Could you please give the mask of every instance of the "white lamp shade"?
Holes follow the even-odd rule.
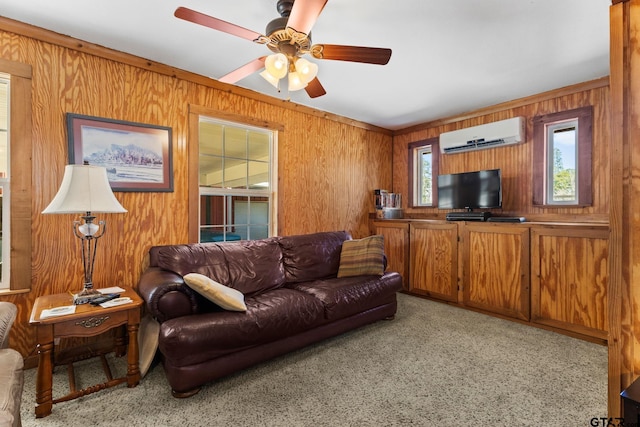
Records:
[[[111,189],[105,168],[91,165],[67,165],[61,185],[55,197],[42,213],[47,214],[79,213],[90,212],[113,213],[123,213],[127,211],[117,200]]]
[[[269,74],[271,74],[274,78],[279,79],[283,78],[286,74],[288,70],[288,61],[286,56],[281,53],[276,53],[268,56],[265,61],[265,67]]]
[[[299,58],[295,63],[295,67],[298,74],[300,78],[304,83],[308,83],[312,81],[317,75],[318,71],[318,65],[303,58]]]
[[[260,73],[259,73],[263,78],[277,89],[278,89],[279,83],[279,79],[276,78],[265,69]]]
[[[297,71],[290,71],[288,77],[288,90],[291,91],[295,91],[300,90],[306,87],[307,83],[303,81],[299,75]]]

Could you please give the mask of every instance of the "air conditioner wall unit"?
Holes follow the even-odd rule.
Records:
[[[471,127],[454,131],[442,133],[439,138],[439,143],[441,152],[450,154],[475,150],[491,148],[524,142],[525,138],[525,120],[522,116],[509,119]]]

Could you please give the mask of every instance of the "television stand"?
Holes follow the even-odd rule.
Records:
[[[446,214],[446,221],[487,221],[487,219],[491,217],[491,212],[477,212],[470,211],[466,212],[451,212]]]

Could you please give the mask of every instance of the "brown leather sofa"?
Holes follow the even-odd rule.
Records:
[[[161,323],[158,346],[166,374],[174,396],[187,397],[198,392],[201,385],[257,363],[380,319],[393,318],[397,310],[396,293],[402,286],[401,276],[395,272],[385,272],[382,276],[372,275],[337,278],[342,243],[352,237],[346,232],[324,232],[312,234],[249,241],[158,246],[150,248],[149,267],[143,272],[137,288],[146,303],[147,310]],[[188,287],[182,277],[189,273],[200,273],[243,293],[248,311],[240,312],[223,310]]]

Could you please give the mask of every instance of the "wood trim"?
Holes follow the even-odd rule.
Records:
[[[110,60],[167,76],[209,87],[248,98],[256,101],[270,104],[278,107],[300,112],[347,125],[392,136],[394,131],[367,123],[346,117],[261,94],[255,91],[224,83],[210,78],[153,61],[91,43],[18,21],[0,16],[0,30],[3,30],[44,42],[53,44],[87,54]]]
[[[11,176],[11,224],[10,287],[11,291],[24,290],[31,288],[32,231],[32,200],[33,196],[32,177],[32,92],[31,67],[25,64],[5,60],[0,63],[0,70],[4,72],[17,72],[11,75],[10,101],[11,121],[11,146],[10,150]]]
[[[189,112],[200,116],[202,115],[226,121],[245,124],[251,126],[282,132],[286,129],[283,124],[270,121],[254,119],[255,118],[244,115],[229,113],[224,111],[206,107],[194,105],[189,105]]]
[[[19,77],[27,79],[32,79],[32,69],[31,65],[16,62],[1,58],[0,59],[0,69],[3,73],[7,73],[15,77]]]
[[[428,122],[423,123],[394,131],[394,136],[397,136],[429,129],[479,117],[546,101],[556,98],[581,92],[609,86],[609,76],[581,83],[560,88],[534,95],[517,99],[453,116]]]
[[[196,113],[190,106],[188,117],[188,132],[186,136],[187,154],[188,211],[188,243],[199,243],[200,225],[200,220],[199,213],[200,205],[199,200],[200,196],[199,189],[199,142],[198,138],[199,132],[199,118],[200,114]]]
[[[610,8],[610,107],[611,112],[610,131],[610,199],[609,222],[610,229],[609,246],[609,269],[608,314],[609,331],[608,338],[608,416],[619,418],[622,412],[621,392],[633,379],[630,371],[632,364],[633,340],[628,334],[627,330],[623,336],[623,319],[627,326],[630,320],[622,315],[623,299],[625,307],[624,313],[631,313],[630,288],[628,270],[630,266],[629,244],[628,225],[629,187],[628,183],[629,169],[625,162],[625,153],[628,149],[628,141],[625,130],[628,126],[626,114],[629,76],[629,61],[626,48],[629,35],[629,2],[619,2]]]

